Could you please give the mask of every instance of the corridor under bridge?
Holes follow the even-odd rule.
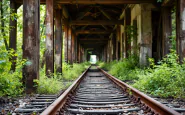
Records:
[[[96,55],[97,59],[103,61],[108,62],[121,59],[126,58],[132,53],[138,54],[140,61],[140,65],[147,65],[147,57],[151,57],[157,60],[159,60],[170,52],[171,45],[170,38],[172,34],[172,12],[174,7],[176,7],[176,17],[175,15],[176,23],[176,50],[179,56],[179,60],[182,61],[185,56],[185,0],[163,0],[162,2],[158,2],[158,0],[10,0],[10,7],[16,14],[18,8],[23,5],[23,58],[28,60],[32,63],[23,68],[23,78],[25,78],[26,88],[26,92],[30,93],[35,90],[33,80],[39,78],[39,63],[40,55],[39,57],[40,45],[40,5],[46,5],[46,18],[45,22],[46,28],[46,50],[45,54],[46,62],[46,74],[54,73],[54,67],[57,67],[56,71],[62,73],[62,62],[64,61],[70,64],[79,63],[90,60],[90,55]],[[17,50],[16,49],[16,37],[17,29],[13,28],[10,32],[10,48]],[[17,26],[17,20],[10,20],[10,26]],[[64,47],[65,60],[62,60],[63,49]],[[16,66],[14,62],[12,66]],[[16,57],[11,59],[16,60]]]

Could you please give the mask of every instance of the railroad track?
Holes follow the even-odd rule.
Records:
[[[144,94],[133,88],[121,81],[110,75],[101,69],[93,67],[91,67],[86,70],[65,92],[56,100],[45,110],[40,114],[43,115],[55,115],[53,114],[60,115],[109,115],[107,114],[116,115],[120,115],[124,114],[128,115],[147,114],[154,115],[152,114],[174,115],[179,115],[181,114],[168,107],[160,103]]]
[[[35,97],[36,98],[30,100],[29,102],[25,103],[19,107],[14,110],[14,111],[16,114],[27,115],[32,115],[30,114],[36,115],[41,113],[42,112],[51,104],[60,96],[60,94],[58,95],[39,95]]]

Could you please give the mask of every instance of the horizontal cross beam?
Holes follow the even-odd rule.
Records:
[[[110,4],[108,5],[117,4],[132,4],[147,3],[154,3],[157,1],[155,0],[55,0],[55,3],[62,4],[108,4],[106,5]],[[14,0],[18,3],[23,3],[23,0]],[[43,4],[44,4],[46,0],[40,0],[40,3]]]
[[[101,31],[103,30],[99,31],[95,31],[85,30],[78,30],[77,29],[76,34],[110,34],[112,32],[114,31]]]
[[[115,21],[111,20],[74,20],[70,22],[70,25],[123,25],[124,24],[124,20],[113,20]]]

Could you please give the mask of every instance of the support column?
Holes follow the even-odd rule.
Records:
[[[169,36],[170,37],[172,33],[172,29],[171,14],[171,7],[163,7],[162,10],[162,19],[163,29],[162,27],[163,31],[162,33],[163,35],[162,40],[163,52],[163,56],[164,56],[169,53],[170,53],[170,47],[171,45]]]
[[[81,49],[79,41],[78,42],[78,63],[82,62],[81,61]]]
[[[177,0],[176,13],[176,44],[177,54],[179,55],[179,59],[181,63],[183,62],[183,58],[185,58],[185,1],[183,0]]]
[[[12,19],[10,16],[10,26],[9,41],[9,49],[13,49],[14,51],[14,55],[17,49],[16,44],[17,46],[17,20],[16,19]],[[10,0],[10,3],[11,13],[13,13],[17,14],[17,6],[14,0]],[[11,63],[12,61],[11,70],[14,71],[15,71],[16,65],[16,61],[17,57],[16,56],[12,56],[10,59]]]
[[[65,49],[64,53],[65,57],[65,62],[68,63],[68,23],[65,22],[64,27],[65,34],[64,43],[64,51]]]
[[[70,64],[74,63],[72,61],[72,30],[71,26],[69,26],[68,31],[68,63]]]
[[[131,43],[129,42],[131,38],[130,37],[129,33],[127,31],[125,31],[129,28],[127,27],[131,25],[131,9],[129,8],[128,7],[125,11],[125,19],[124,26],[125,24],[124,28],[125,32],[124,36],[125,34],[124,40],[125,38],[125,43],[126,57],[127,59],[129,56],[130,53],[131,55]]]
[[[152,8],[154,7],[150,4],[141,4],[141,34],[142,38],[141,36],[140,52],[140,64],[141,66],[145,66],[148,65],[148,58],[151,58],[152,56],[152,29],[151,14],[151,8]]]
[[[62,73],[62,51],[63,41],[62,30],[61,17],[62,11],[59,9],[56,10],[55,25],[55,60],[56,68],[56,72],[61,73]]]
[[[54,73],[54,31],[53,26],[54,28],[53,24],[54,26],[53,18],[54,20],[53,9],[53,0],[46,0],[46,74],[49,78],[51,76],[48,76],[52,73]]]
[[[38,79],[39,77],[39,56],[40,48],[39,50],[40,38],[40,1],[38,0],[23,0],[23,59],[25,59],[27,60],[27,64],[24,66],[23,71],[23,84],[25,85],[25,89],[26,93],[31,93],[35,91],[36,89],[34,86],[34,79]]]
[[[116,44],[117,40],[115,34],[113,34],[112,42],[113,50],[113,60],[116,60],[117,58],[117,49],[115,48],[117,48]]]
[[[72,46],[72,63],[75,62],[75,36],[73,32],[72,34],[72,42],[71,40],[72,44],[71,43]]]
[[[77,36],[75,34],[75,63],[77,63],[78,59],[78,45]]]

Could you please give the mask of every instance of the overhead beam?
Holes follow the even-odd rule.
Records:
[[[77,29],[76,34],[110,34],[110,32],[113,32],[111,31],[100,31],[102,30],[98,31],[94,31],[84,30],[78,30]]]
[[[79,38],[80,41],[93,40],[109,40],[109,38]]]
[[[100,7],[98,8],[100,11],[107,19],[112,20],[112,17]]]
[[[113,20],[115,21],[111,20],[74,20],[70,22],[70,25],[123,25],[124,23],[124,21],[122,20]]]
[[[83,12],[79,12],[81,13],[77,14],[77,20],[80,20],[84,18],[88,11],[89,12],[92,8],[93,7],[89,7]]]
[[[108,5],[108,4],[110,5],[114,4],[114,5],[118,4],[116,5],[125,4],[132,4],[147,3],[155,3],[158,1],[154,0],[92,0],[94,1],[90,0],[77,0],[79,1],[75,0],[56,0],[55,2],[58,4],[103,4]],[[16,0],[17,3],[23,3],[23,0]],[[40,0],[41,4],[44,4],[46,0]]]

